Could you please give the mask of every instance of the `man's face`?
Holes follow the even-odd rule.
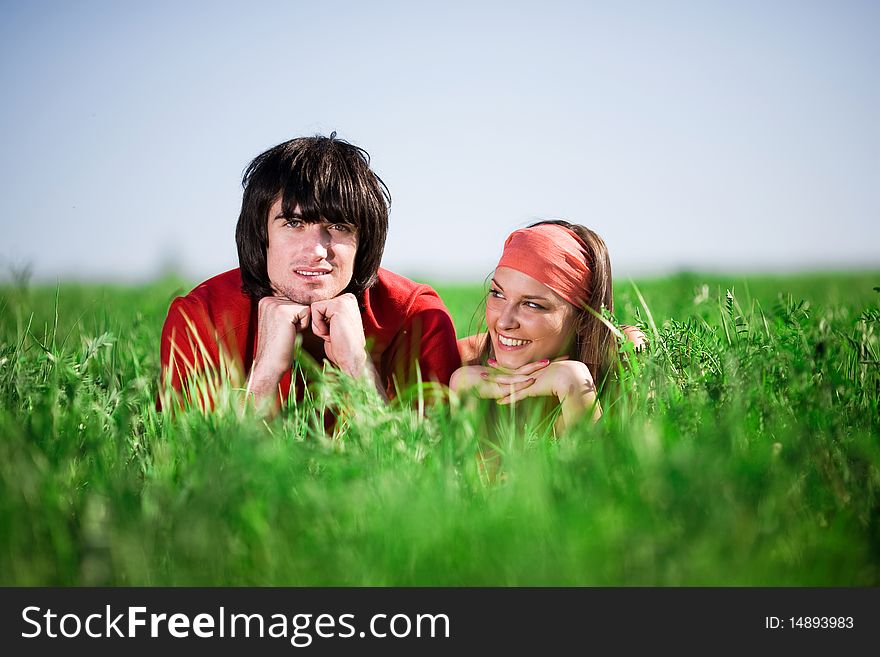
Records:
[[[306,305],[338,296],[349,284],[352,278],[358,245],[358,237],[354,226],[347,224],[337,224],[325,222],[305,223],[299,214],[299,207],[295,207],[293,216],[284,216],[280,195],[268,210],[268,226],[267,272],[271,284],[276,293],[297,303]]]

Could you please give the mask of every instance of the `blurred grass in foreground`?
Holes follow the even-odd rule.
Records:
[[[315,408],[298,408],[269,425],[227,409],[205,418],[194,410],[171,418],[155,412],[159,335],[169,301],[192,286],[172,278],[139,287],[61,285],[58,289],[21,285],[0,287],[0,585],[880,585],[880,293],[880,272],[784,277],[730,277],[689,274],[637,282],[653,318],[653,328],[632,284],[616,282],[616,318],[623,323],[641,322],[653,343],[623,382],[632,394],[604,401],[607,414],[597,426],[585,423],[557,442],[531,428],[506,443],[503,481],[484,483],[475,456],[484,426],[477,412],[437,404],[421,417],[412,405],[353,403],[355,418],[334,441],[313,430]],[[483,286],[438,286],[462,335],[479,329]],[[331,394],[360,397],[331,386]]]

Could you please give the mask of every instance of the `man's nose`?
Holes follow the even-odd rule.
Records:
[[[322,223],[316,223],[311,226],[309,233],[309,250],[311,254],[321,259],[325,259],[329,256],[331,249],[331,236],[327,226]]]

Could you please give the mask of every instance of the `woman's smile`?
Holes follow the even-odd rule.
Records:
[[[523,347],[531,343],[531,340],[522,340],[509,337],[499,333],[498,338],[498,342],[500,346],[506,349],[515,349]]]

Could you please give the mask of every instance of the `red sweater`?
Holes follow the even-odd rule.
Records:
[[[448,386],[451,373],[461,365],[452,320],[441,299],[431,287],[417,283],[386,270],[379,269],[377,282],[364,293],[361,315],[369,353],[390,398],[395,394],[394,379],[401,388],[416,381],[416,362],[420,368],[422,381],[436,381]],[[233,379],[233,385],[243,386],[252,366],[257,343],[257,303],[244,293],[239,269],[235,269],[206,280],[185,296],[174,298],[163,328],[161,342],[162,381],[169,380],[175,390],[182,392],[189,372],[217,371],[218,363],[224,377]],[[287,399],[291,385],[290,371],[280,381],[280,398]],[[223,348],[222,361],[235,366],[227,368],[221,364],[221,344]]]

